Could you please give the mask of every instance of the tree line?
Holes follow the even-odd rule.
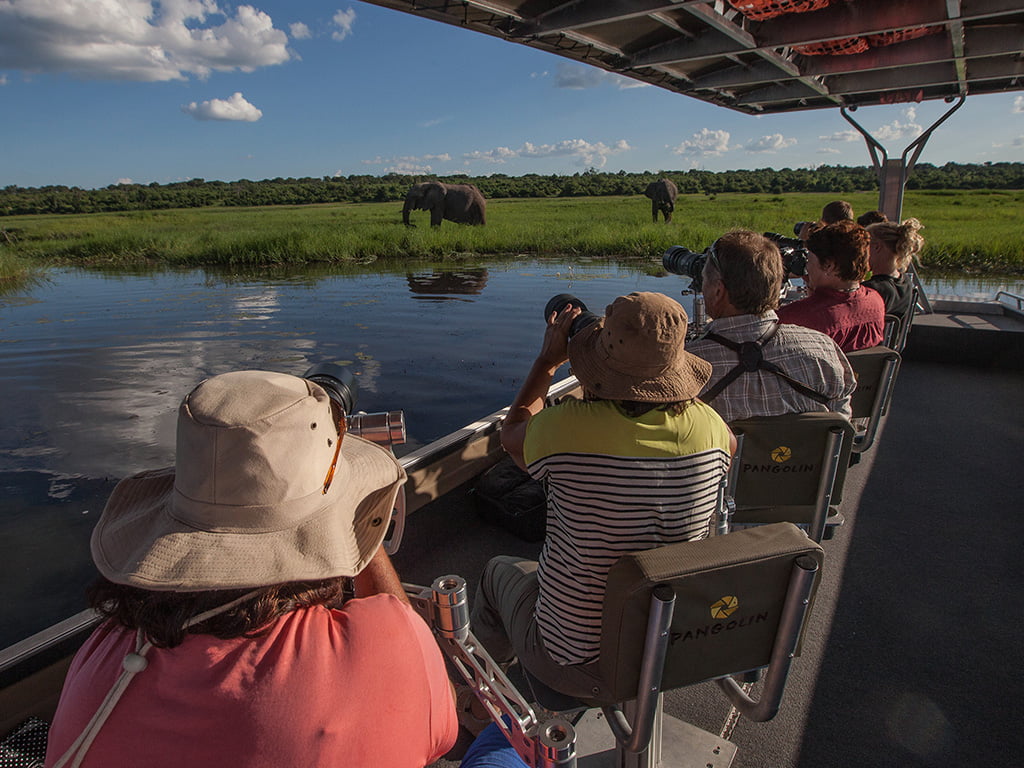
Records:
[[[472,183],[488,198],[547,198],[634,195],[641,194],[650,182],[665,175],[675,181],[681,194],[830,192],[836,195],[879,188],[873,167],[823,166],[814,169],[765,169],[716,172],[701,170],[630,173],[623,171],[605,173],[592,169],[571,175],[543,174],[470,176],[351,175],[314,178],[280,178],[262,180],[208,181],[199,178],[166,184],[115,184],[99,189],[59,186],[28,188],[11,185],[0,189],[0,215],[86,213],[222,206],[253,206],[402,201],[410,185],[433,178],[448,183]],[[1003,162],[978,164],[918,164],[907,184],[907,189],[956,190],[983,189],[1024,189],[1024,163]]]

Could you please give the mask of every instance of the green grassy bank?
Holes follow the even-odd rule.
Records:
[[[793,222],[814,218],[835,195],[802,193],[781,195],[729,193],[715,196],[691,195],[679,197],[674,221],[669,225],[650,223],[650,202],[644,197],[489,200],[486,227],[459,226],[447,222],[439,229],[430,228],[427,212],[414,212],[415,229],[401,226],[399,203],[378,203],[248,208],[212,208],[98,214],[6,217],[0,220],[0,279],[23,271],[27,265],[76,264],[87,266],[129,266],[150,263],[192,266],[250,267],[259,265],[333,263],[379,259],[445,259],[472,254],[515,254],[652,258],[676,243],[699,251],[727,229],[739,227],[790,234]],[[921,219],[927,244],[921,258],[925,268],[979,272],[1024,273],[1024,229],[1018,224],[1024,211],[1024,191],[908,191],[903,214]],[[844,195],[858,213],[877,206],[875,192]]]

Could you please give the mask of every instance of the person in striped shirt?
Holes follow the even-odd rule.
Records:
[[[502,445],[518,464],[546,486],[547,531],[539,562],[512,557],[494,557],[485,568],[473,607],[472,630],[498,663],[515,657],[533,676],[566,695],[587,698],[604,694],[598,667],[602,608],[608,569],[623,554],[707,536],[722,480],[735,447],[735,438],[715,411],[696,398],[711,374],[711,365],[684,350],[688,317],[677,301],[658,293],[634,293],[617,298],[599,319],[569,337],[572,322],[582,311],[570,305],[549,317],[542,348],[509,411],[501,431]],[[556,370],[568,360],[585,396],[545,408],[545,395]]]

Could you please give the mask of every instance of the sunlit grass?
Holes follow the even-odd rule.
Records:
[[[750,194],[690,195],[679,198],[673,223],[651,224],[649,202],[644,197],[489,200],[486,227],[457,226],[446,221],[440,229],[430,228],[427,212],[413,213],[414,228],[403,227],[397,203],[198,209],[81,215],[6,217],[0,224],[18,237],[0,245],[0,276],[29,262],[36,264],[69,263],[93,266],[124,266],[150,263],[237,268],[280,265],[331,264],[368,260],[457,259],[468,254],[553,255],[568,257],[657,258],[670,245],[680,244],[699,251],[723,232],[736,227],[791,234],[793,222],[815,218],[823,205],[837,194]],[[1024,191],[910,192],[905,196],[904,215],[921,219],[927,244],[920,260],[925,267],[979,271],[1024,272],[1024,232],[1018,222],[1024,207]],[[843,194],[858,213],[877,206],[876,193]]]

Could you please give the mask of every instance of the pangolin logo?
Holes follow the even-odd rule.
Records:
[[[735,612],[739,606],[738,600],[736,596],[724,596],[711,605],[710,612],[713,619],[722,619],[727,618]]]
[[[790,448],[786,446],[779,446],[771,451],[770,456],[773,461],[777,463],[782,463],[787,461],[792,458],[792,452]]]

